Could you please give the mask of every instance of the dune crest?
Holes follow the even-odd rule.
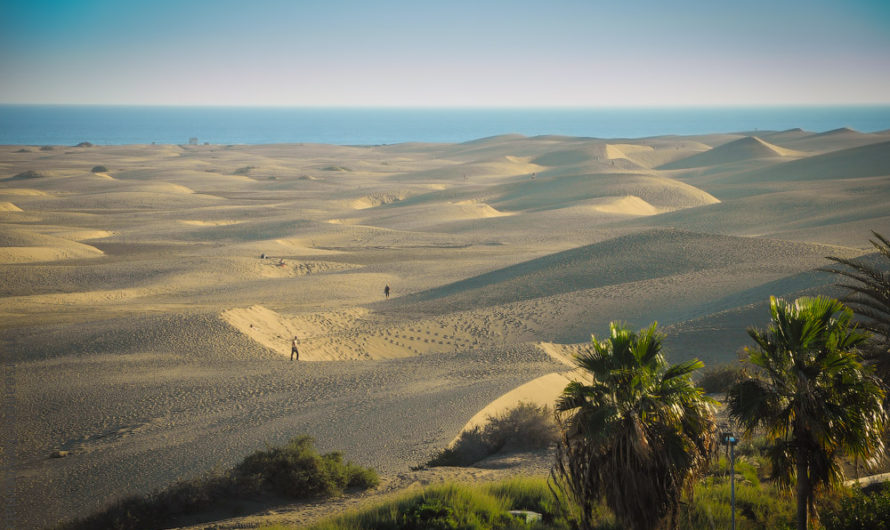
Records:
[[[708,151],[672,162],[661,167],[660,169],[683,169],[728,164],[766,158],[794,158],[804,156],[804,153],[790,149],[784,148],[767,142],[756,136],[748,136],[720,145]]]
[[[19,212],[24,211],[12,202],[0,202],[0,211],[7,212]]]
[[[622,197],[611,197],[594,200],[589,203],[592,210],[603,213],[627,216],[645,216],[656,215],[662,211],[639,197],[629,195]]]

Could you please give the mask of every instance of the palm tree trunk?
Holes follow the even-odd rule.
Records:
[[[797,505],[797,530],[807,530],[808,522],[808,511],[809,489],[810,489],[806,463],[803,457],[802,450],[798,448],[797,461],[797,485],[796,489]]]

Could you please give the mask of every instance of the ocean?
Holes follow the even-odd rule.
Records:
[[[495,135],[516,133],[528,136],[555,135],[608,138],[637,138],[671,134],[682,135],[800,128],[817,133],[846,126],[865,133],[890,129],[890,106],[812,106],[697,108],[459,109],[212,107],[25,105],[0,105],[0,145],[74,145],[83,141],[99,145],[144,144],[183,144],[196,137],[199,143],[222,144],[318,143],[346,145],[373,145],[409,142],[462,142]]]

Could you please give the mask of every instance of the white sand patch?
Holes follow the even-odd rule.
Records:
[[[242,223],[245,221],[227,220],[179,220],[180,223],[193,226],[210,227],[224,226],[228,226]]]
[[[297,255],[303,256],[314,255],[326,255],[339,254],[342,252],[335,250],[321,249],[315,248],[316,244],[319,240],[307,240],[300,238],[279,238],[273,240],[265,241],[252,244],[253,248],[262,248],[262,252],[268,256],[275,257]]]
[[[293,326],[289,319],[260,305],[256,305],[246,308],[234,308],[221,313],[221,318],[233,327],[251,339],[270,349],[283,355],[290,355],[290,341],[300,331]]]
[[[426,319],[398,325],[381,326],[378,317],[365,308],[355,307],[342,310],[283,315],[262,306],[256,305],[248,308],[235,308],[222,312],[221,318],[251,339],[280,354],[290,356],[290,340],[297,335],[301,361],[375,360],[430,355],[464,350],[478,346],[478,338],[468,325],[462,325],[446,319]]]
[[[662,211],[639,197],[629,195],[624,197],[611,197],[600,199],[595,201],[591,201],[590,208],[597,212],[617,215],[638,216],[643,216],[656,215]]]
[[[116,234],[112,231],[100,230],[88,230],[77,230],[54,232],[51,234],[55,236],[75,241],[80,241],[107,238]]]
[[[45,196],[50,195],[43,191],[34,189],[20,188],[4,188],[0,190],[0,195],[28,196]]]
[[[46,262],[79,259],[100,257],[104,253],[97,248],[86,245],[74,244],[69,247],[54,246],[50,247],[42,246],[16,246],[0,247],[0,263],[4,264],[27,263]]]
[[[0,212],[20,212],[23,210],[11,202],[0,202]]]
[[[583,345],[570,345],[547,342],[541,342],[536,344],[537,347],[553,359],[563,363],[570,367],[575,367],[574,358]]]
[[[387,193],[380,192],[382,193],[376,193],[354,200],[349,203],[349,206],[354,209],[359,210],[367,209],[383,205],[397,202],[405,199],[407,195],[401,192]]]
[[[645,145],[623,144],[607,144],[605,147],[605,155],[607,159],[617,159],[621,158],[633,160],[633,155],[646,154],[652,153],[654,150],[651,146]]]
[[[514,215],[513,213],[501,212],[487,204],[473,200],[467,200],[454,203],[453,204],[459,207],[459,212],[470,218],[488,218]]]

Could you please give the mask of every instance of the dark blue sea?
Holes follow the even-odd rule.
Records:
[[[85,141],[97,144],[182,144],[193,138],[213,144],[319,143],[347,145],[370,145],[409,142],[461,142],[499,134],[516,133],[528,136],[557,135],[609,138],[635,138],[671,134],[683,135],[800,128],[817,133],[846,126],[866,133],[890,129],[890,106],[800,107],[666,108],[501,109],[283,108],[260,107],[184,107],[31,105],[0,105],[0,144],[49,145],[73,145]]]

